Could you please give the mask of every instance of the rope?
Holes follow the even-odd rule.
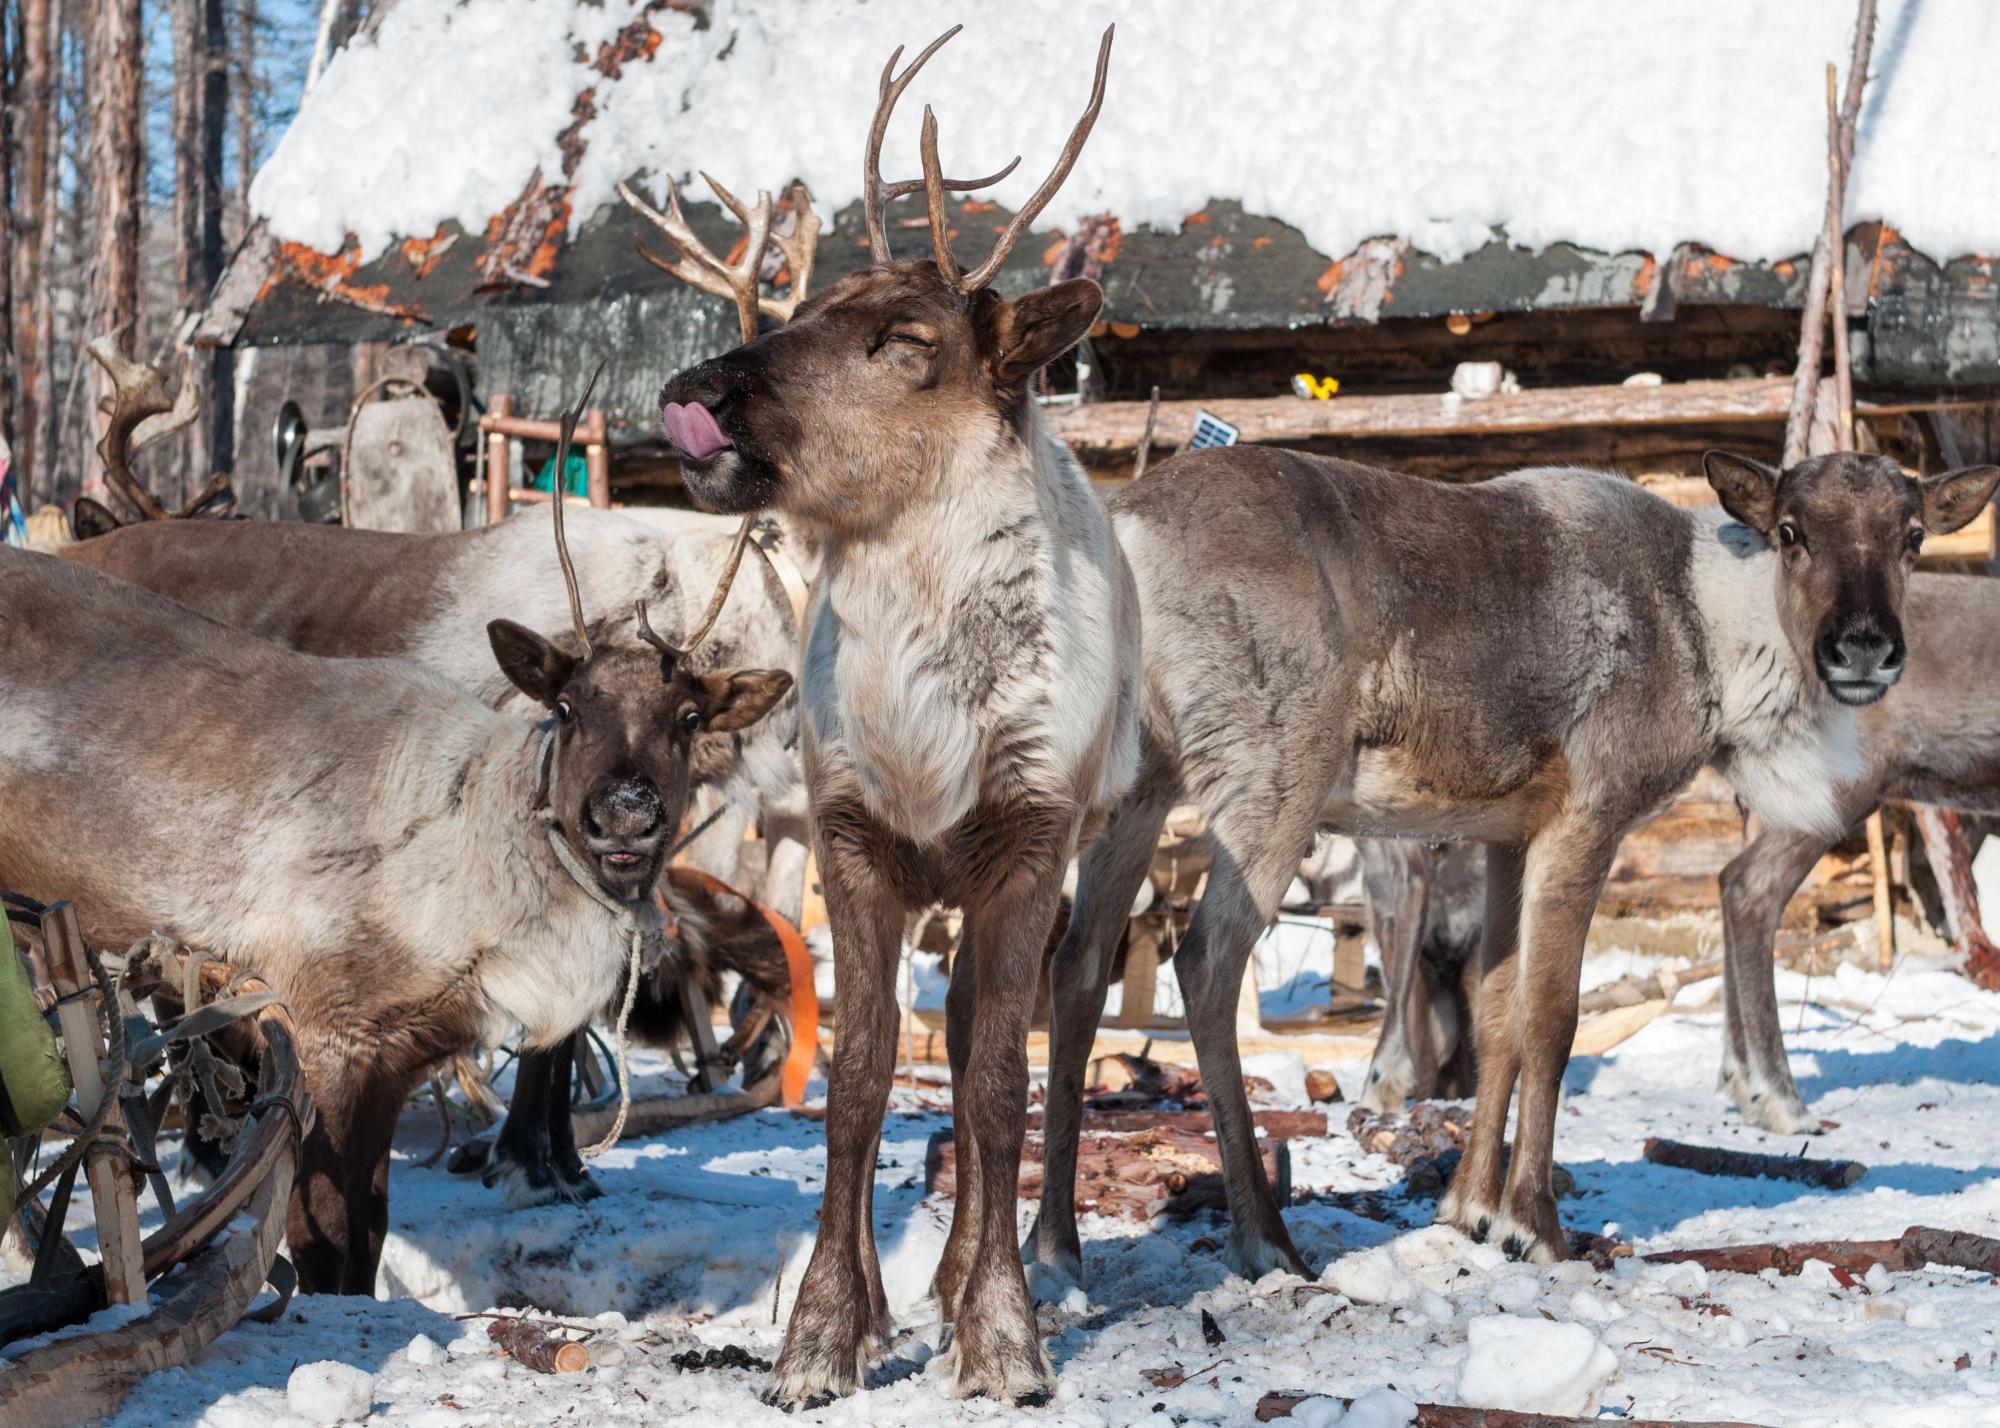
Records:
[[[615,1029],[614,1047],[619,1085],[619,1107],[606,1137],[579,1152],[586,1157],[597,1158],[617,1144],[628,1117],[631,1097],[627,1060],[627,1027],[635,1004],[647,929],[631,905],[619,902],[602,889],[572,848],[549,801],[553,778],[553,757],[559,724],[551,724],[543,740],[537,788],[538,811],[551,848],[560,866],[586,895],[612,914],[620,929],[629,936],[629,948],[626,991]]]

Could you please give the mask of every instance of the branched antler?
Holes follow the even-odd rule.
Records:
[[[885,66],[879,82],[878,107],[870,128],[864,173],[864,214],[875,265],[885,265],[893,260],[887,239],[885,210],[889,201],[927,188],[926,178],[884,184],[880,170],[880,151],[894,107],[917,72],[946,43],[964,27],[956,24],[926,47],[900,75],[894,69],[904,50],[899,45]],[[1005,178],[1021,162],[1018,155],[1002,169],[983,178],[962,180],[938,179],[942,190],[962,192],[987,188]],[[938,231],[938,208],[933,204],[932,223],[934,234]]]
[[[673,242],[679,255],[671,262],[650,250],[642,240],[635,242],[639,252],[649,262],[699,290],[731,300],[737,310],[744,342],[755,336],[758,313],[786,322],[808,295],[821,224],[804,184],[795,184],[788,195],[795,221],[789,235],[774,232],[772,194],[759,190],[755,204],[746,206],[705,171],[701,176],[719,200],[745,227],[742,251],[733,263],[719,258],[694,233],[683,214],[676,185],[667,177],[668,206],[665,214],[646,203],[627,183],[618,185],[622,198]],[[789,267],[792,280],[785,298],[761,296],[759,278],[767,245],[776,247]]]
[[[561,415],[552,484],[553,524],[558,557],[564,576],[573,622],[573,627],[583,658],[589,659],[593,652],[582,610],[579,587],[566,540],[564,517],[567,459],[575,430],[604,367],[601,361],[575,405]]]
[[[1020,208],[1000,235],[984,263],[961,278],[945,242],[934,239],[938,269],[945,280],[970,294],[992,283],[1009,254],[1054,197],[1071,170],[1098,117],[1104,97],[1110,52],[1116,25],[1108,26],[1101,40],[1090,100],[1064,147],[1056,165],[1029,201]],[[925,126],[925,187],[934,236],[944,233],[944,194],[952,186],[937,176],[935,157],[935,125],[927,110]]]
[[[107,333],[91,341],[85,349],[111,380],[112,390],[98,403],[107,425],[96,447],[110,485],[147,520],[167,519],[170,513],[135,479],[130,466],[131,458],[150,445],[192,424],[199,414],[199,392],[194,377],[193,352],[183,353],[179,387],[174,399],[167,398],[163,376],[152,367],[126,359],[115,348],[112,335]]]
[[[713,629],[723,608],[744,555],[753,517],[746,517],[735,538],[730,555],[701,622],[685,646],[673,646],[650,627],[645,601],[638,602],[636,608],[638,634],[665,657],[677,660],[692,652]]]

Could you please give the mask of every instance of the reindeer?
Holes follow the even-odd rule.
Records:
[[[71,897],[92,940],[113,945],[158,933],[255,969],[290,1002],[319,1116],[304,1148],[287,1234],[308,1291],[372,1294],[387,1217],[388,1151],[399,1107],[430,1064],[522,1025],[528,1044],[544,1047],[584,1023],[637,968],[656,921],[648,898],[688,797],[695,735],[745,729],[786,695],[791,676],[761,669],[698,673],[635,612],[644,646],[591,638],[572,583],[573,650],[505,618],[487,624],[492,656],[505,677],[549,712],[539,725],[494,710],[434,673],[402,660],[316,658],[188,614],[186,608],[68,561],[0,550],[0,807],[0,883],[45,899]]]
[[[194,416],[193,385],[183,376],[179,397],[170,403],[157,372],[118,358],[103,338],[90,349],[114,380],[102,455],[109,483],[148,518],[124,527],[102,504],[78,501],[77,528],[103,532],[61,551],[62,556],[153,590],[218,621],[318,656],[407,658],[432,669],[496,708],[538,720],[546,711],[494,666],[485,623],[502,608],[550,638],[570,621],[566,592],[542,561],[555,515],[553,503],[491,526],[445,535],[399,534],[306,524],[166,520],[130,471],[130,455]],[[744,552],[743,537],[687,536],[666,540],[637,520],[583,507],[569,512],[565,530],[592,639],[637,644],[636,599],[666,628],[688,630],[702,620],[708,590],[728,589],[709,642],[689,641],[691,669],[707,673],[735,661],[789,668],[798,651],[797,578],[781,548],[760,540],[749,578],[731,583]],[[691,782],[731,811],[689,844],[688,860],[728,880],[736,879],[745,817],[760,813],[771,851],[762,899],[796,922],[803,883],[806,815],[794,700],[748,730],[700,733],[693,744]],[[601,1195],[575,1147],[568,1114],[573,1035],[551,1048],[523,1052],[508,1120],[487,1150],[485,1177],[519,1207]],[[774,233],[769,193],[749,207],[709,180],[751,235],[742,260],[727,265],[699,245],[674,202],[663,217],[625,189],[627,201],[673,232],[684,256],[668,270],[703,289],[751,306],[781,320],[808,294],[820,223],[802,186],[790,193],[791,231]],[[683,936],[678,943],[706,985],[712,957],[767,950],[761,916],[738,917],[700,889],[684,882],[661,888]],[[680,994],[649,976],[642,984],[635,1025],[662,1030],[672,1025]],[[783,298],[758,297],[758,264],[767,242],[786,262],[791,281]],[[724,962],[768,993],[768,958]]]
[[[1130,574],[1084,472],[1044,431],[1030,388],[1039,369],[1083,336],[1101,308],[1101,289],[1080,279],[1006,300],[990,288],[1002,263],[1071,170],[1102,105],[1112,34],[1103,36],[1090,101],[1051,173],[976,269],[962,272],[950,248],[945,194],[994,183],[943,176],[934,115],[923,118],[923,179],[884,183],[879,150],[897,99],[954,27],[898,74],[899,48],[883,71],[864,166],[864,210],[875,263],[801,304],[789,325],[673,377],[661,392],[662,420],[692,494],[714,510],[774,509],[818,535],[823,559],[804,642],[802,740],[818,858],[834,935],[838,1037],[829,1076],[827,1177],[817,1241],[765,1394],[787,1404],[853,1392],[890,1328],[870,1219],[875,1160],[899,1025],[893,984],[906,916],[935,902],[962,906],[966,921],[947,1000],[948,1044],[964,1174],[932,1292],[952,1329],[953,1392],[1021,1401],[1047,1396],[1053,1385],[1015,1245],[1015,1210],[1028,1074],[1024,1047],[1040,961],[1072,850],[1134,774],[1139,689],[1137,604]],[[883,211],[891,199],[924,191],[933,243],[929,261],[893,260]]]
[[[1215,854],[1207,888],[1174,957],[1225,1163],[1232,1264],[1252,1278],[1274,1268],[1304,1271],[1258,1161],[1235,1043],[1234,1008],[1247,957],[1317,829],[1486,843],[1487,887],[1478,999],[1478,1118],[1439,1219],[1541,1264],[1568,1254],[1549,1185],[1557,1094],[1574,1030],[1584,935],[1621,834],[1710,761],[1772,825],[1834,836],[1847,819],[1834,788],[1857,774],[1854,710],[1880,698],[1903,672],[1903,592],[1924,532],[1956,530],[1991,497],[2000,469],[1980,466],[1915,481],[1887,459],[1825,455],[1783,471],[1718,452],[1704,466],[1727,514],[1679,510],[1615,474],[1540,468],[1470,486],[1449,486],[1297,453],[1245,447],[1181,456],[1110,499],[1114,525],[1138,581],[1146,641],[1141,774],[1082,861],[1074,914],[1051,970],[1053,1008],[1043,1204],[1024,1253],[1078,1273],[1073,1188],[1080,1087],[1115,942],[1168,808],[1185,792],[1206,812]],[[1522,1087],[1515,1151],[1503,1174],[1502,1137],[1516,1079]]]
[[[1412,840],[1366,838],[1358,839],[1368,924],[1381,958],[1385,985],[1385,1015],[1358,1104],[1377,1112],[1399,1109],[1408,1097],[1471,1095],[1474,1083],[1471,1026],[1484,887],[1484,855],[1480,845],[1466,843],[1435,845]]]
[[[1914,631],[1900,694],[1856,715],[1863,773],[1838,793],[1847,830],[1887,798],[1923,803],[1922,820],[1942,809],[2000,815],[2000,735],[1985,694],[2000,677],[2000,587],[1987,578],[1918,573],[1910,581],[1904,614]],[[1460,928],[1476,933],[1483,872],[1469,860],[1453,876],[1450,860],[1477,854],[1474,848],[1431,849],[1405,841],[1363,840],[1371,913],[1381,903],[1393,907],[1389,919],[1374,923],[1390,989],[1383,1029],[1360,1103],[1379,1110],[1398,1108],[1406,1097],[1462,1094],[1448,1069],[1470,1058],[1469,1020],[1446,997]],[[1814,832],[1762,828],[1722,871],[1725,1037],[1719,1085],[1748,1123],[1779,1135],[1818,1134],[1822,1123],[1798,1094],[1785,1054],[1774,989],[1772,950],[1783,909],[1813,866],[1837,840]],[[1939,884],[1954,918],[1965,915],[1944,858],[1937,856]],[[1410,921],[1448,929],[1444,936],[1410,936]],[[1979,952],[1980,934],[1961,927],[1958,934]]]
[[[2000,680],[2000,585],[1986,577],[1918,573],[1910,582],[1905,610],[1913,631],[1901,693],[1859,713],[1860,775],[1839,789],[1833,830],[1763,828],[1721,872],[1725,954],[1725,1041],[1719,1085],[1749,1123],[1783,1135],[1819,1133],[1821,1126],[1796,1089],[1783,1048],[1774,984],[1773,945],[1785,904],[1826,850],[1884,799],[1907,800],[1967,813],[2000,814],[2000,718],[1993,709],[1992,692]],[[1938,880],[1952,905],[1951,870],[1934,858]],[[1956,928],[1962,940],[1975,941],[1971,928]]]

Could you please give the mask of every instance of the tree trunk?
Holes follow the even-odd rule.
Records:
[[[174,263],[174,302],[179,314],[191,313],[203,306],[208,284],[204,279],[202,261],[204,99],[208,53],[204,14],[207,0],[172,0],[172,29],[174,85],[172,106]],[[183,483],[198,486],[207,473],[206,424],[196,421],[177,440]]]
[[[257,43],[260,21],[257,0],[240,0],[237,10],[235,61],[236,180],[232,196],[234,233],[238,242],[249,229],[249,192],[256,170],[260,139],[257,112],[259,85],[257,77]]]
[[[52,397],[49,388],[49,334],[42,325],[48,304],[35,301],[43,286],[43,252],[53,233],[46,227],[50,113],[52,101],[50,0],[20,0],[16,41],[20,60],[13,129],[19,148],[7,220],[13,233],[10,321],[18,406],[12,438],[17,487],[24,505],[33,508],[38,482],[45,492],[54,488],[43,472],[52,460],[44,438],[44,426],[51,415]]]
[[[142,0],[103,0],[88,34],[91,137],[89,160],[91,283],[97,330],[113,332],[121,349],[139,352],[139,232],[141,216],[143,160]],[[103,493],[102,475],[86,460],[84,490],[97,496]],[[109,392],[108,378],[94,378],[95,395]],[[101,426],[101,418],[93,418],[89,426],[94,438]]]
[[[201,221],[199,306],[205,306],[223,269],[225,259],[223,162],[225,134],[229,112],[228,77],[228,41],[223,0],[204,0],[204,64],[201,133]],[[197,487],[215,473],[233,470],[234,424],[234,353],[224,346],[209,354],[206,391],[207,414],[198,427],[206,426],[205,461],[187,472],[190,487]],[[191,499],[193,490],[182,493]]]
[[[5,454],[0,458],[11,470],[15,428],[14,382],[16,367],[14,356],[13,297],[16,194],[15,183],[15,131],[18,46],[12,41],[11,13],[0,3],[0,200],[4,200],[6,218],[0,221],[0,444]],[[0,525],[5,523],[4,503],[0,503]]]

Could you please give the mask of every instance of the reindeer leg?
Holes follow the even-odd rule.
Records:
[[[1484,1241],[1498,1211],[1503,1181],[1503,1147],[1508,1110],[1520,1065],[1520,1049],[1515,1032],[1513,1001],[1516,980],[1524,849],[1488,844],[1485,910],[1475,1003],[1477,1034],[1476,1112],[1461,1162],[1437,1208],[1436,1221],[1455,1226],[1476,1241]]]
[[[578,1032],[557,1045],[550,1054],[552,1064],[546,1115],[546,1131],[555,1186],[558,1196],[577,1205],[604,1195],[603,1189],[588,1172],[576,1145],[573,1122],[572,1089],[578,1042],[582,1034]]]
[[[387,1184],[390,1148],[402,1100],[414,1086],[417,1077],[384,1078],[379,1068],[353,1060],[352,1049],[336,1037],[301,1035],[301,1064],[313,1092],[318,1117],[301,1150],[299,1170],[287,1214],[287,1236],[303,1292],[372,1296],[387,1222]]]
[[[1264,1169],[1245,1090],[1236,1038],[1236,1006],[1254,943],[1273,916],[1311,835],[1312,807],[1301,813],[1285,808],[1276,827],[1254,825],[1257,815],[1225,809],[1210,831],[1216,854],[1205,891],[1174,957],[1205,1092],[1209,1098],[1222,1160],[1232,1227],[1225,1258],[1232,1269],[1253,1281],[1274,1268],[1311,1276],[1291,1240]]]
[[[1076,1165],[1084,1080],[1107,993],[1113,952],[1129,920],[1131,907],[1148,874],[1161,829],[1176,792],[1170,770],[1150,760],[1137,786],[1112,814],[1104,829],[1083,853],[1071,917],[1050,968],[1051,996],[1049,1071],[1045,1106],[1043,1191],[1036,1218],[1022,1246],[1022,1260],[1050,1265],[1081,1284],[1082,1268],[1074,1200]]]
[[[951,1225],[931,1287],[931,1295],[945,1323],[956,1320],[964,1285],[978,1246],[981,1181],[978,1172],[978,1141],[964,1121],[972,1094],[968,1081],[977,999],[977,959],[971,922],[963,926],[951,967],[946,1000],[946,1047],[950,1066],[957,1175]]]
[[[967,1100],[957,1107],[957,1116],[977,1145],[978,1203],[977,1241],[954,1323],[949,1369],[953,1393],[960,1397],[982,1395],[1013,1404],[1045,1402],[1054,1389],[1053,1373],[1041,1342],[1016,1240],[1019,1173],[1028,1086],[1026,1040],[1035,1000],[1040,963],[1060,896],[1063,873],[1075,839],[1069,814],[1049,811],[997,888],[965,913],[976,954],[977,997],[966,1076]]]
[[[1408,1097],[1434,1094],[1438,1057],[1430,1033],[1429,981],[1422,948],[1428,885],[1426,848],[1405,840],[1367,838],[1359,840],[1368,918],[1384,967],[1386,990],[1384,1020],[1359,1104],[1380,1114],[1401,1109]]]
[[[1724,982],[1726,1036],[1718,1088],[1736,1104],[1747,1123],[1787,1136],[1820,1132],[1820,1123],[1797,1092],[1785,1053],[1774,985],[1773,946],[1786,903],[1830,843],[1814,835],[1766,827],[1724,867],[1720,876],[1725,955]]]
[[[817,1239],[789,1321],[784,1345],[763,1390],[767,1403],[812,1403],[857,1391],[867,1361],[883,1344],[887,1322],[869,1219],[876,1150],[893,1075],[898,1023],[895,977],[906,909],[887,881],[878,875],[856,837],[824,833],[828,815],[822,812],[820,859],[836,953],[836,1040],[829,1070],[826,1177]]]
[[[494,1140],[481,1182],[489,1188],[503,1185],[510,1206],[526,1209],[568,1198],[552,1156],[551,1122],[557,1065],[568,1066],[573,1053],[573,1036],[548,1049],[523,1049],[516,1064],[515,1085],[506,1120]]]
[[[1569,1257],[1569,1244],[1559,1220],[1551,1183],[1556,1118],[1562,1079],[1576,1030],[1580,975],[1587,931],[1626,822],[1578,809],[1539,832],[1526,851],[1513,1013],[1520,1055],[1520,1102],[1514,1146],[1501,1208],[1491,1233],[1511,1257],[1546,1264]]]

